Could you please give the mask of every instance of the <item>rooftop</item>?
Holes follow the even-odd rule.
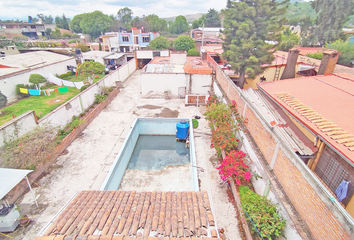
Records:
[[[177,238],[190,237],[194,236],[199,238],[202,236],[217,237],[214,219],[211,209],[208,195],[206,191],[198,192],[162,192],[158,191],[148,192],[124,191],[83,191],[78,194],[56,218],[46,230],[42,237],[37,237],[36,240],[46,239],[45,236],[57,235],[65,236],[76,235],[81,236],[88,235],[112,237],[117,236],[146,237],[172,237]]]
[[[201,74],[212,74],[212,68],[210,68],[207,62],[208,61],[202,61],[201,57],[187,57],[187,61],[184,65],[180,64],[171,64],[170,61],[170,57],[156,57],[147,65],[145,73],[178,73]],[[172,52],[175,53],[177,52]]]
[[[300,121],[309,129],[314,133],[319,135],[346,157],[354,163],[354,127],[353,123],[354,109],[354,80],[350,75],[346,78],[334,75],[328,76],[320,76],[292,79],[273,82],[264,82],[258,84],[259,88]]]
[[[62,61],[68,60],[72,58],[67,56],[46,51],[37,51],[33,52],[26,53],[13,55],[7,55],[6,57],[0,58],[0,64],[12,68],[0,68],[0,77],[2,76],[32,69],[34,69],[48,65]]]
[[[82,53],[83,57],[85,58],[100,57],[104,58],[115,53],[111,52],[99,51],[89,51],[87,52]],[[100,45],[98,43],[96,44],[92,44],[90,45],[96,46]],[[102,48],[103,46],[105,44],[102,44]]]

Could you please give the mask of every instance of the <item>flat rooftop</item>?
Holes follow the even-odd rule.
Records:
[[[33,52],[26,53],[13,55],[7,55],[6,57],[0,58],[0,64],[7,67],[0,67],[0,77],[6,75],[38,68],[42,67],[59,62],[71,59],[74,57],[71,57],[46,51],[37,51]]]

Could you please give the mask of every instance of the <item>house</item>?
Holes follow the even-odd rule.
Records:
[[[16,94],[15,90],[17,84],[29,84],[28,80],[30,75],[35,73],[40,74],[46,78],[47,78],[49,73],[54,75],[55,74],[60,74],[68,72],[67,67],[69,65],[76,66],[75,58],[63,55],[45,51],[36,51],[21,54],[11,55],[6,55],[6,57],[0,58],[0,89],[3,94],[7,97],[9,103],[16,100]]]
[[[204,57],[187,57],[185,52],[171,52],[169,57],[156,57],[142,69],[141,88],[142,94],[154,93],[159,94],[169,94],[173,96],[177,96],[183,98],[187,95],[200,95],[203,100],[199,101],[205,103],[205,101],[209,95],[210,86],[212,82],[212,70],[209,66],[204,55]]]
[[[225,28],[218,27],[212,28],[214,27],[198,27],[200,28],[192,29],[190,32],[190,36],[194,39],[200,37],[202,37],[204,32],[204,37],[219,37],[224,29]]]
[[[8,37],[7,34],[20,36],[21,34],[31,38],[36,38],[36,39],[40,36],[45,36],[45,27],[43,23],[30,23],[26,22],[14,23],[6,23],[2,22],[1,24],[0,22],[0,35],[2,35]]]
[[[88,51],[90,52],[86,52],[82,53],[82,61],[93,61],[98,62],[104,65],[108,65],[109,61],[109,60],[104,59],[107,57],[114,54],[113,52],[97,51]]]
[[[284,112],[298,128],[318,150],[314,155],[309,158],[304,160],[307,165],[328,188],[334,193],[341,182],[345,180],[349,182],[347,195],[341,202],[349,214],[354,217],[354,134],[353,118],[354,114],[354,76],[347,74],[337,74],[339,75],[315,76],[304,78],[288,79],[280,81],[259,83],[258,87],[268,101],[275,103],[278,107],[278,110]]]
[[[219,45],[224,42],[221,38],[222,34],[221,32],[224,28],[198,28],[196,29],[192,29],[190,33],[190,35],[195,41],[196,45],[196,49],[199,51],[201,50],[201,46],[212,45]]]
[[[144,49],[146,50],[136,50],[134,51],[137,67],[137,69],[141,69],[153,59],[156,57],[169,57],[170,55],[170,50],[148,50]]]
[[[132,52],[135,50],[139,49],[143,49],[147,47],[151,41],[159,36],[159,33],[151,33],[153,32],[146,33],[142,32],[142,29],[132,28],[132,32],[130,33],[126,32],[112,33],[107,33],[103,36],[101,37],[103,45],[109,45],[109,51],[118,52]]]

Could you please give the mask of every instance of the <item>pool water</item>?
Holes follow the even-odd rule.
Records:
[[[190,149],[185,147],[185,143],[176,141],[176,135],[139,135],[138,139],[132,154],[130,161],[128,165],[128,169],[134,169],[146,171],[158,171],[163,169],[164,167],[174,165],[184,165],[190,163]]]

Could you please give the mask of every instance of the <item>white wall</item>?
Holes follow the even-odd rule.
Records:
[[[148,50],[141,51],[137,50],[136,53],[137,59],[148,59],[153,58],[153,51],[146,51]]]
[[[187,54],[185,53],[172,53],[171,51],[170,59],[170,63],[173,64],[182,64],[182,65],[186,63],[187,59]]]
[[[18,132],[17,137],[21,137],[22,136],[36,127],[37,125],[35,120],[34,111],[29,111],[25,113],[0,126],[0,147],[4,146],[4,141],[8,141],[7,142],[11,141],[11,139],[16,138],[16,130]]]
[[[191,83],[188,87],[187,85],[187,90],[189,90],[189,86],[191,86],[190,93],[192,94],[209,95],[209,93],[208,92],[212,83],[212,75],[202,74],[192,74],[190,79]]]
[[[170,90],[172,95],[178,95],[178,88],[181,87],[186,87],[186,83],[187,83],[189,75],[183,73],[181,74],[157,74],[143,73],[141,79],[141,90],[144,95],[151,91],[159,93],[163,93],[166,90]]]
[[[169,50],[161,50],[160,52],[160,56],[163,57],[168,57],[169,55]]]
[[[15,75],[15,74],[10,77],[4,79],[0,81],[0,90],[7,98],[8,102],[12,102],[16,100],[16,94],[15,90],[17,84],[30,84],[28,80],[31,74],[39,74],[46,78],[48,78],[48,74],[50,73],[54,75],[55,74],[59,74],[65,73],[69,70],[67,70],[67,65],[71,65],[76,66],[76,64],[75,59],[71,59],[57,63],[45,66],[31,70]]]

